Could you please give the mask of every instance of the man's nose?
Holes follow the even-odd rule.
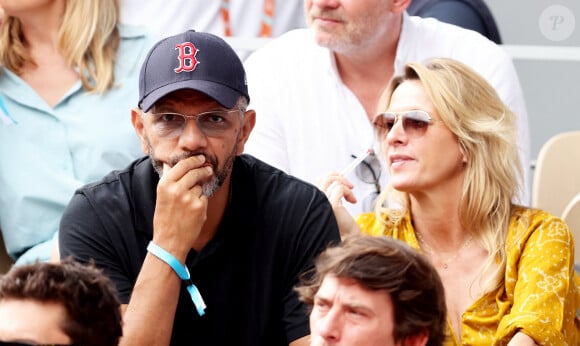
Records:
[[[200,148],[203,148],[207,146],[207,137],[200,129],[197,124],[196,119],[187,119],[185,126],[179,138],[179,145],[184,149],[190,151],[194,151]]]
[[[311,0],[312,4],[316,7],[322,9],[333,9],[337,7],[338,7],[339,2],[336,0]]]
[[[325,340],[332,341],[339,341],[341,337],[343,322],[342,314],[335,308],[331,308],[327,314],[320,319],[319,324],[319,329],[321,337]]]

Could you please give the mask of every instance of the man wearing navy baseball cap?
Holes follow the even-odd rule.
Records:
[[[76,192],[62,218],[60,232],[61,259],[70,256],[81,262],[94,261],[114,282],[124,305],[124,326],[122,344],[179,345],[308,345],[308,312],[294,290],[300,275],[311,268],[315,257],[331,243],[339,242],[338,228],[330,205],[324,194],[315,187],[290,176],[242,152],[255,122],[256,112],[247,109],[249,98],[243,65],[231,47],[217,36],[192,30],[159,41],[151,50],[141,68],[138,107],[131,110],[131,119],[146,155],[123,170],[112,172],[100,181],[86,186]]]

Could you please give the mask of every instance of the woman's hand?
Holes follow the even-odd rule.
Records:
[[[339,227],[340,233],[343,238],[348,235],[360,233],[360,230],[355,222],[353,217],[343,205],[343,199],[351,203],[356,203],[357,201],[352,190],[354,185],[340,174],[333,172],[318,183],[318,188],[325,193],[328,199],[331,204]]]

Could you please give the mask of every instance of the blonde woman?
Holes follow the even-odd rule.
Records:
[[[467,66],[449,59],[433,59],[424,64],[408,63],[403,75],[394,79],[383,96],[379,113],[373,122],[390,177],[390,185],[378,198],[376,212],[360,215],[355,222],[342,205],[342,199],[353,202],[350,182],[336,174],[330,175],[321,185],[333,205],[342,233],[362,232],[372,235],[388,235],[406,242],[427,256],[439,272],[445,288],[448,313],[448,339],[446,345],[576,345],[580,344],[579,325],[576,314],[580,305],[579,280],[574,270],[573,239],[571,232],[563,221],[543,211],[526,208],[512,203],[518,192],[518,175],[521,171],[516,145],[515,118],[486,81]]]
[[[48,259],[61,214],[76,188],[84,184],[98,179],[111,170],[121,168],[140,155],[140,147],[135,138],[127,111],[137,97],[139,66],[153,41],[137,29],[119,25],[119,0],[90,0],[14,1],[0,0],[0,6],[4,11],[4,19],[0,31],[0,97],[4,102],[0,119],[0,225],[9,255],[19,263]]]

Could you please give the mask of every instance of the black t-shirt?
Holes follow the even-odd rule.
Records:
[[[173,331],[172,345],[284,345],[309,333],[308,318],[305,305],[299,301],[293,288],[298,282],[298,276],[312,267],[313,260],[327,245],[340,241],[339,233],[332,209],[325,196],[316,187],[286,174],[248,155],[242,155],[235,160],[232,176],[231,199],[215,237],[197,254],[193,249],[186,260],[193,282],[199,289],[207,306],[206,315],[199,317],[184,285],[181,290]],[[60,235],[61,258],[70,256],[81,263],[93,259],[114,282],[118,290],[122,303],[128,304],[132,289],[146,255],[146,248],[153,235],[152,222],[156,197],[156,187],[159,179],[147,157],[134,162],[126,170],[113,172],[99,182],[85,186],[75,193],[61,220]]]

